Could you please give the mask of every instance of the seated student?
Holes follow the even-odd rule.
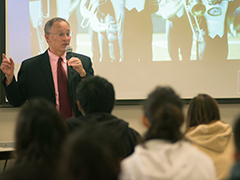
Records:
[[[187,116],[187,120],[186,125],[187,125],[186,132],[186,138],[190,140],[194,146],[195,146],[200,150],[206,154],[213,160],[215,167],[218,179],[227,179],[229,176],[229,171],[233,164],[233,156],[234,148],[232,127],[228,124],[220,120],[220,115],[218,105],[215,99],[210,96],[206,94],[199,94],[193,98],[189,105]]]
[[[70,134],[64,146],[59,170],[62,174],[61,176],[63,180],[118,180],[118,176],[120,171],[119,146],[120,146],[116,140],[114,133],[110,129],[103,126],[99,126],[98,124],[90,124],[80,127],[79,131],[74,131],[76,132]]]
[[[13,166],[10,167],[0,175],[0,179],[3,180],[52,180],[56,179],[56,170],[59,160],[61,152],[61,148],[64,140],[66,136],[66,130],[62,120],[55,106],[50,102],[44,99],[33,99],[23,105],[18,116],[17,121],[15,132],[15,136],[16,160]]]
[[[146,179],[151,180],[161,179],[172,180],[212,180],[216,179],[215,169],[211,159],[190,144],[189,142],[182,140],[183,136],[180,129],[184,121],[183,110],[182,112],[183,105],[179,96],[169,87],[157,87],[154,91],[150,93],[144,104],[143,111],[144,109],[144,114],[142,118],[142,122],[148,129],[140,144],[136,146],[134,153],[122,161],[121,166],[121,171],[120,180],[144,180]]]
[[[235,161],[236,161],[234,165],[231,170],[230,180],[239,180],[240,178],[240,116],[238,116],[235,122],[233,130],[234,135],[235,147],[236,151],[235,149]]]
[[[114,130],[118,137],[120,137],[120,142],[118,142],[122,144],[122,158],[126,157],[132,153],[137,142],[140,136],[138,132],[133,129],[129,127],[128,123],[116,117],[111,114],[115,103],[115,93],[113,85],[104,78],[97,76],[88,77],[77,86],[76,91],[76,97],[78,106],[83,115],[79,117],[75,118],[70,118],[66,120],[67,127],[70,132],[80,126],[84,123],[96,123],[100,125]]]

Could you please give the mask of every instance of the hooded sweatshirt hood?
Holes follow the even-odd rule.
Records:
[[[203,147],[208,149],[212,151],[219,152],[219,153],[223,152],[228,145],[229,141],[232,136],[232,127],[228,124],[221,121],[216,121],[216,122],[209,124],[202,124],[195,127],[190,128],[186,136],[192,143]]]
[[[233,136],[232,128],[229,124],[225,123],[222,121],[218,120],[210,124],[202,124],[195,127],[190,128],[187,133],[186,136],[192,143],[195,146],[200,150],[206,154],[213,160],[217,174],[217,178],[220,179],[229,179],[229,174],[231,169],[234,162],[233,155],[234,151],[234,147]]]
[[[167,180],[174,179],[183,180],[190,179],[199,180],[203,180],[207,179],[212,180],[216,179],[214,166],[212,162],[209,157],[202,153],[194,147],[189,143],[184,141],[180,141],[175,143],[171,143],[167,141],[161,140],[148,140],[145,144],[141,144],[136,147],[134,153],[129,157],[122,161],[122,173],[120,177],[121,180],[127,180],[136,179],[140,180],[142,179],[155,180],[162,179]]]

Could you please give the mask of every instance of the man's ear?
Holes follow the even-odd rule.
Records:
[[[46,34],[44,35],[47,42],[48,44],[49,38],[49,34]]]
[[[83,113],[81,114],[85,114],[84,113],[83,111],[79,100],[78,99],[76,103],[77,103],[78,110]]]
[[[141,120],[143,125],[148,129],[150,127],[150,123],[148,119],[145,115],[142,115]]]

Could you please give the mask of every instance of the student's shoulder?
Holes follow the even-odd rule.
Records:
[[[72,132],[73,131],[77,128],[82,127],[85,123],[85,121],[81,118],[83,117],[78,117],[76,118],[70,118],[66,119],[66,121],[64,122],[68,131],[68,132]]]
[[[66,121],[65,122],[70,124],[75,123],[79,123],[77,124],[83,123],[85,118],[82,116],[78,116],[80,117],[74,117],[66,119]]]

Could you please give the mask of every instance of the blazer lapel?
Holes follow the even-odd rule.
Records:
[[[45,77],[47,82],[48,82],[50,88],[53,94],[55,95],[55,91],[53,79],[51,67],[49,59],[48,53],[46,50],[45,52],[41,57],[39,60],[39,64]]]

